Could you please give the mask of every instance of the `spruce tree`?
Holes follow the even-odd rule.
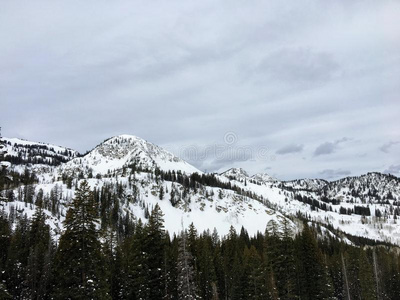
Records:
[[[126,288],[123,292],[124,298],[129,299],[149,299],[149,291],[148,280],[149,276],[148,267],[148,255],[145,251],[145,247],[144,243],[145,239],[145,235],[143,225],[140,218],[135,228],[134,235],[126,240],[124,249],[125,257],[124,264],[126,277],[124,285]]]
[[[29,223],[26,217],[20,219],[18,223],[12,236],[9,248],[6,267],[6,281],[8,290],[13,296],[13,298],[21,298],[23,292],[26,288],[25,282],[26,274],[27,259],[29,255]]]
[[[246,282],[244,287],[245,291],[244,295],[245,299],[268,299],[269,294],[267,285],[265,279],[266,273],[262,261],[261,257],[253,245],[249,248],[245,247],[244,254],[244,269],[246,278]]]
[[[43,299],[47,297],[50,289],[51,277],[51,270],[55,247],[51,238],[49,226],[45,224],[46,217],[42,209],[42,203],[39,201],[34,215],[32,219],[28,236],[29,246],[29,253],[26,271],[26,276],[24,284],[26,287],[24,291],[24,297],[32,299]]]
[[[146,284],[148,289],[148,299],[161,299],[163,295],[165,281],[163,277],[164,255],[164,245],[165,235],[163,214],[157,203],[150,215],[149,220],[144,229],[144,244],[143,242],[145,257],[144,262],[147,268],[148,276]]]
[[[97,229],[98,222],[96,208],[92,192],[91,192],[87,181],[83,181],[75,192],[75,196],[69,209],[64,223],[65,231],[61,237],[59,247],[56,254],[54,271],[55,279],[55,284],[53,297],[56,299],[110,299],[109,290],[104,269],[105,260],[101,251],[101,245],[99,241],[99,233]]]
[[[318,247],[317,242],[309,226],[305,222],[302,234],[296,241],[296,246],[297,261],[299,276],[297,289],[298,289],[300,298],[305,300],[324,299],[330,299],[333,293],[329,284],[325,268],[320,250]]]
[[[215,269],[213,256],[212,241],[210,235],[203,235],[198,242],[198,249],[197,253],[199,253],[197,260],[198,271],[197,269],[198,276],[199,294],[203,299],[211,299],[217,295],[218,291],[216,283],[217,278]]]
[[[181,238],[179,247],[179,251],[177,264],[178,276],[177,280],[178,288],[178,297],[183,300],[185,299],[189,300],[200,299],[197,288],[195,275],[195,271],[192,264],[193,259],[188,247],[187,231],[181,232]]]

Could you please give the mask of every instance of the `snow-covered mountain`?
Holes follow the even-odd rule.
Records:
[[[301,190],[318,191],[324,188],[329,182],[325,180],[321,179],[298,179],[296,180],[288,181],[281,183],[287,188],[291,188],[297,190]]]
[[[258,182],[265,183],[277,182],[278,180],[275,178],[266,173],[257,173],[250,177],[254,180]]]
[[[237,180],[243,182],[251,181],[259,183],[259,184],[274,183],[278,182],[279,181],[275,178],[266,173],[258,173],[251,176],[242,168],[231,168],[226,171],[221,173],[220,176],[223,176],[231,180]]]
[[[224,176],[228,178],[228,179],[242,181],[244,182],[246,180],[250,179],[250,178],[248,174],[244,169],[240,168],[232,168],[220,174],[222,176]]]
[[[78,152],[69,148],[49,144],[38,142],[33,142],[16,138],[11,138],[1,137],[0,142],[3,146],[5,160],[12,162],[13,165],[45,165],[56,166],[66,162],[80,155]]]
[[[51,154],[65,155],[59,165],[39,170],[40,181],[29,189],[16,189],[3,192],[3,207],[7,213],[32,215],[35,201],[39,196],[48,199],[47,208],[48,220],[56,232],[60,232],[68,204],[74,195],[75,189],[80,180],[87,179],[91,187],[99,193],[99,201],[109,209],[115,208],[121,218],[141,219],[145,222],[151,208],[159,204],[165,215],[165,227],[171,232],[180,232],[182,224],[187,227],[192,221],[199,230],[216,229],[222,234],[227,233],[231,225],[238,229],[243,226],[252,234],[264,230],[269,222],[279,223],[286,219],[296,229],[305,220],[321,225],[323,233],[337,236],[347,241],[346,236],[353,240],[352,235],[400,245],[400,224],[396,224],[400,212],[400,179],[394,176],[377,173],[370,173],[356,177],[348,177],[332,182],[319,179],[302,179],[290,181],[280,181],[266,174],[257,174],[250,176],[244,169],[232,168],[220,174],[209,174],[203,173],[193,166],[158,146],[132,135],[121,135],[106,140],[84,156],[78,157],[77,152],[71,150],[38,143],[42,148],[41,157],[51,157]],[[7,138],[7,153],[25,159],[17,166],[30,165],[35,152],[29,152],[30,146],[36,144],[25,141],[26,146]],[[24,199],[31,199],[28,205],[22,206]],[[25,190],[31,193],[28,198],[25,194]]]
[[[98,174],[103,175],[113,172],[120,172],[125,168],[132,166],[142,169],[154,170],[157,168],[164,171],[175,170],[190,174],[196,172],[201,173],[198,169],[160,147],[136,136],[130,135],[119,135],[106,140],[82,157],[76,158],[61,166],[60,171],[69,173],[81,171],[85,173],[91,172],[94,176]]]
[[[381,202],[387,200],[400,200],[398,197],[400,194],[400,179],[392,175],[379,173],[373,172],[375,173],[369,173],[361,176],[353,177],[348,177],[335,181],[331,182],[325,187],[324,192],[328,197],[339,197],[341,196],[361,200],[368,203],[375,202]]]

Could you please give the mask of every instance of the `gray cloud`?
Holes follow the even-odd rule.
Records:
[[[332,179],[340,177],[347,176],[351,174],[351,171],[347,170],[335,169],[337,170],[331,169],[326,169],[320,172],[319,171],[319,175],[326,179]]]
[[[301,145],[290,144],[292,145],[288,145],[281,148],[276,151],[277,154],[281,154],[281,155],[285,154],[294,153],[298,153],[303,151],[304,146],[300,144]]]
[[[390,174],[397,175],[400,173],[400,164],[396,165],[390,165],[389,168],[384,171],[384,173]]]
[[[326,142],[318,146],[315,150],[314,155],[317,156],[321,155],[330,154],[334,152],[337,146],[335,143],[330,142]]]
[[[379,148],[382,152],[387,153],[389,153],[390,149],[391,148],[396,145],[399,144],[400,144],[400,142],[398,141],[392,142],[394,141],[390,141],[390,142],[384,144]]]
[[[265,80],[277,80],[291,85],[298,84],[315,85],[332,79],[339,70],[339,66],[330,53],[315,52],[310,49],[294,47],[295,48],[286,48],[280,49],[270,54],[261,61],[255,70],[256,74]]]
[[[224,144],[223,138],[226,132],[235,132],[238,138],[238,146],[249,147],[257,153],[266,148],[291,153],[299,148],[279,148],[283,145],[316,145],[302,148],[301,155],[268,155],[268,159],[218,159],[213,156],[191,161],[196,167],[210,171],[230,168],[234,164],[244,168],[250,173],[262,172],[266,165],[272,168],[280,179],[319,176],[318,170],[335,169],[349,170],[354,174],[380,170],[398,159],[390,145],[385,156],[378,149],[388,141],[399,141],[398,119],[400,87],[398,81],[400,70],[397,63],[400,50],[398,31],[400,20],[397,15],[400,4],[393,1],[294,1],[289,4],[279,0],[260,1],[250,6],[238,0],[229,5],[209,0],[194,2],[169,1],[156,3],[133,1],[94,2],[90,0],[81,2],[38,0],[25,2],[3,1],[0,15],[0,98],[2,135],[68,146],[84,152],[110,136],[124,133],[137,135],[162,146],[173,145],[178,156],[181,148],[196,145],[205,148],[209,145]],[[349,148],[335,139],[345,136],[358,137]]]
[[[327,142],[323,143],[316,148],[314,152],[314,156],[325,155],[331,154],[335,152],[341,143],[348,141],[349,141],[349,139],[345,137],[343,139],[337,140],[333,142]]]

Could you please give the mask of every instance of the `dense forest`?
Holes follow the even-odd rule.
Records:
[[[265,232],[250,237],[244,228],[238,232],[232,227],[228,235],[220,237],[217,231],[198,233],[193,225],[176,236],[164,231],[162,210],[156,205],[150,212],[146,223],[116,215],[117,222],[113,221],[113,211],[109,212],[109,221],[100,218],[101,212],[94,193],[84,180],[77,189],[66,216],[64,224],[65,231],[57,241],[53,239],[39,199],[35,214],[29,221],[25,216],[18,219],[14,229],[4,211],[0,213],[0,299],[400,299],[400,268],[399,255],[391,248],[385,246],[365,247],[350,246],[334,237],[318,235],[318,228],[305,222],[300,232],[295,233],[288,222],[279,223],[270,222]]]

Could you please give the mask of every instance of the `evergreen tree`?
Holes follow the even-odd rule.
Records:
[[[189,250],[187,242],[187,232],[185,231],[181,233],[181,238],[179,246],[179,251],[177,264],[178,276],[177,281],[178,289],[178,293],[179,299],[189,299],[187,300],[199,299],[197,288],[196,284],[195,273],[192,263],[192,255]]]
[[[143,261],[148,269],[147,287],[148,287],[148,299],[161,299],[164,293],[164,284],[165,282],[163,277],[164,255],[164,244],[165,236],[163,214],[157,203],[150,215],[149,220],[144,230],[144,249],[145,257]]]
[[[20,219],[11,238],[7,259],[6,268],[6,280],[8,291],[12,294],[13,298],[21,298],[23,292],[26,288],[25,281],[27,261],[29,254],[29,223],[26,217]]]
[[[162,200],[164,199],[164,189],[162,184],[159,191],[159,199]]]
[[[364,250],[360,249],[359,270],[359,276],[358,276],[360,284],[361,292],[361,299],[366,300],[374,300],[376,299],[375,290],[375,284],[373,274],[372,266],[368,259],[366,252]]]
[[[297,262],[299,275],[297,290],[298,289],[300,298],[305,300],[324,299],[330,299],[332,292],[331,287],[329,284],[324,264],[322,259],[322,255],[318,247],[317,242],[311,230],[305,222],[302,234],[296,241]]]
[[[75,196],[69,209],[64,223],[65,231],[61,237],[59,247],[56,254],[54,271],[55,279],[55,284],[53,296],[56,299],[109,299],[109,288],[106,280],[107,276],[104,270],[105,261],[101,249],[101,245],[99,241],[99,233],[96,227],[98,225],[96,208],[92,192],[91,192],[87,181],[83,181],[75,192]]]
[[[178,299],[177,283],[177,279],[178,275],[176,265],[177,267],[177,259],[179,250],[178,240],[174,234],[172,242],[168,234],[166,235],[164,248],[164,270],[163,274],[164,278],[164,295],[163,299],[169,300],[170,299]]]
[[[280,227],[277,223],[273,221],[268,224],[269,233],[266,239],[266,247],[271,267],[275,275],[275,282],[279,292],[279,297],[282,299],[297,299],[296,292],[296,266],[294,254],[294,246],[292,238],[293,233],[288,220],[284,218]]]
[[[133,236],[127,238],[123,245],[124,261],[124,265],[126,277],[125,276],[124,284],[125,288],[122,293],[124,299],[149,299],[148,277],[149,277],[147,264],[148,260],[148,256],[144,248],[144,242],[145,238],[143,225],[140,219],[138,220]]]
[[[246,247],[244,251],[244,267],[246,279],[244,296],[245,299],[267,299],[269,295],[268,292],[268,288],[265,280],[266,274],[262,261],[261,257],[254,246],[252,245],[250,249]]]
[[[49,225],[48,227],[45,222],[46,217],[42,209],[42,203],[37,201],[37,207],[31,223],[29,234],[29,253],[26,271],[25,284],[26,288],[23,293],[25,298],[36,299],[43,299],[47,297],[50,289],[51,277],[51,270],[55,247],[51,238]]]
[[[199,240],[197,244],[198,248],[197,253],[198,253],[197,262],[197,266],[199,293],[200,297],[204,299],[211,299],[217,295],[218,291],[216,283],[217,278],[214,264],[212,244],[212,240],[210,236],[205,234]]]

